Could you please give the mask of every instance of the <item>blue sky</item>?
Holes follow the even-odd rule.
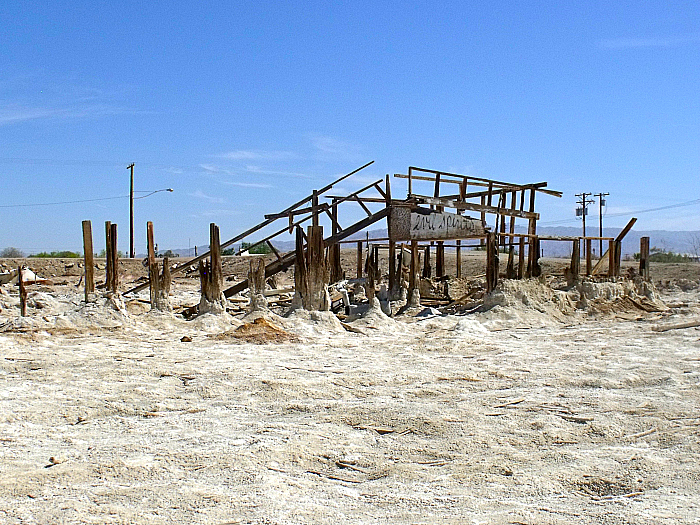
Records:
[[[632,211],[685,203],[700,198],[700,2],[447,2],[443,3],[207,2],[56,2],[3,2],[0,11],[0,205],[0,247],[15,246],[27,251],[81,249],[80,221],[88,218],[101,235],[105,219],[119,224],[120,249],[128,250],[128,164],[134,161],[137,191],[174,188],[136,201],[136,250],[145,252],[145,222],[152,219],[160,248],[208,243],[208,224],[216,221],[225,240],[369,160],[376,162],[336,191],[350,191],[389,173],[403,173],[413,165],[521,183],[547,181],[550,188],[566,192],[562,199],[543,196],[537,203],[543,222],[574,226],[575,192],[609,192],[606,226],[623,226]],[[638,229],[700,229],[700,203],[639,215]],[[341,212],[341,223],[348,224],[364,213],[358,208]],[[405,182],[394,179],[394,196],[405,192]],[[108,200],[41,206],[24,206],[90,199]],[[96,235],[95,246],[103,247],[103,236]]]

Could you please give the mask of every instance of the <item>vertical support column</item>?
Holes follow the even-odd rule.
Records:
[[[396,252],[396,245],[394,241],[389,241],[388,262],[389,260],[389,272],[388,276],[389,280],[388,285],[389,293],[392,294],[398,289],[397,276],[396,267],[397,269]]]
[[[484,230],[487,226],[486,221],[486,214],[483,210],[480,215],[481,223]],[[483,194],[480,199],[480,203],[482,207],[486,205],[486,198]],[[484,246],[485,242],[485,238],[482,237],[480,240],[480,246]]]
[[[91,221],[87,220],[82,222],[83,243],[84,255],[85,281],[85,301],[89,302],[89,294],[94,293],[95,289],[94,274],[94,263],[93,242],[91,226]]]
[[[650,240],[651,239],[647,236],[640,238],[640,252],[639,273],[641,277],[645,280],[649,280],[649,260]]]
[[[105,290],[109,292],[112,280],[112,268],[111,245],[111,222],[106,220],[105,225],[105,254],[106,262],[105,266],[106,270],[105,279]]]
[[[418,241],[412,240],[411,243],[411,257],[410,264],[409,287],[409,297],[410,297],[414,289],[418,288],[417,277],[419,266]]]
[[[529,219],[528,234],[531,235],[530,240],[530,244],[528,258],[528,277],[536,277],[540,274],[535,268],[536,262],[539,258],[539,240],[536,236],[536,219]],[[535,197],[536,193],[535,188],[530,188],[530,194],[529,211],[534,213],[535,209]]]
[[[592,239],[586,239],[586,276],[590,276],[592,272]]]
[[[499,261],[497,236],[495,232],[488,232],[487,237],[487,246],[486,277],[487,293],[493,291],[497,285],[498,281]]]
[[[318,191],[313,189],[312,198],[312,226],[316,227],[319,226],[319,217],[318,204],[319,206],[318,197]]]
[[[24,282],[23,278],[22,269],[21,263],[18,268],[18,282],[20,305],[20,315],[24,318],[27,314],[27,307],[26,303],[27,297],[27,293]]]
[[[108,289],[115,293],[118,291],[119,283],[119,258],[117,246],[118,246],[117,239],[117,224],[110,224],[110,255],[112,272],[111,270],[111,282]]]
[[[437,241],[436,252],[436,277],[444,277],[444,241]]]
[[[362,268],[363,254],[363,245],[362,241],[358,241],[357,244],[357,261],[356,259],[357,265],[357,279],[361,279],[363,272]]]
[[[432,273],[431,264],[430,257],[431,259],[431,246],[426,244],[425,249],[425,253],[423,269],[422,278],[430,278]]]
[[[571,277],[573,282],[577,282],[579,280],[580,268],[580,260],[581,256],[580,251],[580,239],[576,238],[573,242],[570,271],[571,271]]]
[[[341,263],[341,258],[340,254],[341,246],[339,243],[334,243],[329,248],[330,278],[330,282],[339,282],[343,277],[343,273]],[[340,227],[338,223],[338,212],[337,199],[333,198],[331,213],[332,223],[332,234],[334,235],[340,232]]]
[[[610,239],[608,250],[608,276],[611,277],[616,275],[615,263],[616,259],[615,254],[615,241]]]
[[[210,223],[210,252],[209,261],[206,262],[200,261],[199,272],[200,270],[201,296],[199,307],[199,313],[221,313],[225,311],[225,298],[222,293],[223,281],[222,263],[219,228],[215,223]]]
[[[622,240],[615,240],[614,244],[615,252],[615,271],[614,275],[619,277],[621,268],[621,248]]]
[[[459,240],[456,240],[456,276],[457,278],[461,278],[462,274],[461,261],[461,240],[457,239]]]
[[[517,278],[519,279],[523,279],[525,271],[525,237],[521,236],[519,239],[518,265]]]
[[[220,242],[220,236],[219,227],[214,223],[210,223],[210,247],[211,269],[212,289],[211,289],[213,297],[218,298],[221,296],[223,284],[222,260]]]
[[[514,249],[515,215],[510,217],[509,231],[510,235],[508,239],[508,244],[509,248],[508,253],[508,260],[506,270],[506,276],[508,279],[512,279],[516,277],[514,266]],[[515,211],[517,200],[517,192],[513,191],[511,194],[511,210]]]
[[[329,281],[329,272],[325,257],[325,250],[322,226],[311,226],[307,228],[307,258],[306,262],[307,266],[305,288],[307,296],[301,295],[305,310],[326,311],[330,309],[330,303],[327,290],[327,286]]]

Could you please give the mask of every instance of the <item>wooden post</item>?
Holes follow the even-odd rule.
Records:
[[[425,278],[431,278],[431,260],[430,262],[431,254],[431,249],[430,245],[426,245],[422,277]]]
[[[586,239],[586,275],[590,277],[592,270],[592,239]]]
[[[521,236],[519,239],[518,267],[517,276],[518,279],[523,279],[525,271],[525,237]]]
[[[487,292],[493,291],[497,285],[498,281],[499,262],[498,247],[498,240],[495,232],[488,232],[487,237],[487,243],[486,280]]]
[[[436,252],[436,277],[444,277],[444,259],[445,261],[444,255],[445,251],[444,250],[444,241],[437,241]]]
[[[303,304],[306,310],[326,311],[330,309],[327,294],[327,287],[329,280],[329,273],[325,258],[325,251],[322,226],[309,226],[307,229],[307,267],[305,288],[306,290],[306,296],[302,295]]]
[[[539,240],[536,236],[536,219],[529,219],[528,232],[532,237],[530,237],[530,245],[528,257],[528,277],[537,277],[539,274],[536,269],[536,262],[539,258]],[[530,194],[529,211],[534,213],[535,209],[535,198],[536,192],[534,188],[530,188]]]
[[[418,242],[412,239],[411,244],[411,258],[410,263],[409,286],[409,298],[413,290],[417,288],[418,285],[417,280],[417,276],[419,265],[418,246]]]
[[[108,289],[115,293],[118,291],[119,283],[119,268],[118,266],[119,258],[117,246],[118,246],[117,228],[117,224],[110,224],[110,244],[111,274],[111,282]]]
[[[225,299],[222,294],[223,280],[222,262],[221,253],[219,227],[214,223],[210,223],[210,252],[209,261],[204,262],[200,260],[200,267],[201,298],[199,306],[200,313],[212,312],[213,313],[220,313],[225,311]]]
[[[397,268],[396,263],[397,263],[396,256],[396,246],[395,242],[389,241],[389,250],[388,255],[389,267],[388,278],[389,280],[388,284],[388,288],[391,295],[398,289],[398,282],[396,268]]]
[[[106,262],[105,269],[106,267],[105,280],[105,290],[109,292],[112,281],[112,268],[111,245],[111,222],[106,220],[105,225],[105,254]]]
[[[147,223],[147,249],[148,255],[147,255],[149,274],[150,298],[152,309],[156,309],[157,298],[159,295],[159,270],[155,255],[153,223],[149,220]]]
[[[362,277],[363,272],[362,268],[363,264],[362,265],[363,257],[363,245],[362,241],[358,241],[357,244],[357,279],[361,279]]]
[[[571,277],[573,282],[577,282],[579,280],[580,268],[580,239],[576,238],[573,242],[570,271],[571,271]]]
[[[343,274],[341,262],[341,246],[338,242],[329,247],[330,282],[337,282],[343,279]],[[340,227],[338,223],[338,212],[337,199],[333,199],[331,214],[332,220],[332,233],[334,235],[340,232]]]
[[[621,269],[621,250],[622,240],[616,240],[614,244],[615,250],[615,276],[619,276]]]
[[[506,276],[508,279],[512,279],[516,277],[516,273],[514,267],[514,237],[513,235],[515,231],[515,216],[510,216],[509,232],[510,234],[508,242],[509,249],[508,252],[508,260],[506,270]],[[515,210],[517,201],[517,192],[513,191],[511,194],[511,210]]]
[[[89,294],[94,293],[95,289],[94,274],[94,264],[93,241],[91,227],[91,221],[86,220],[82,222],[84,257],[85,279],[85,301],[89,302]]]
[[[608,254],[608,266],[609,264],[608,272],[608,276],[612,277],[616,275],[615,262],[616,261],[615,254],[615,240],[609,241]]]
[[[462,274],[461,269],[461,240],[456,240],[456,276],[457,278],[461,278]]]
[[[318,191],[313,189],[312,200],[312,225],[315,227],[319,225],[318,198]]]
[[[649,260],[650,238],[647,236],[640,238],[640,252],[639,273],[641,277],[645,280],[649,280]]]
[[[379,265],[379,247],[378,245],[374,245],[373,250],[373,256],[375,276],[374,277],[376,282],[379,283],[381,282],[381,275]]]
[[[480,214],[480,216],[481,222],[484,229],[486,228],[486,214],[483,210]],[[480,203],[482,207],[486,205],[486,196],[482,195],[480,199]],[[485,239],[483,236],[480,240],[480,244],[482,247],[485,243]]]
[[[18,282],[20,305],[20,315],[23,317],[27,315],[27,307],[26,303],[27,297],[27,293],[24,282],[22,272],[22,265],[19,265],[18,270]]]
[[[532,240],[531,247],[533,248],[533,252],[531,255],[532,259],[532,265],[530,270],[530,274],[532,278],[540,277],[541,273],[541,268],[539,264],[540,252],[540,241],[539,237],[535,236]]]

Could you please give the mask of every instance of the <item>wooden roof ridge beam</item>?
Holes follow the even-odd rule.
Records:
[[[548,183],[544,182],[527,184],[505,183],[494,182],[492,194],[497,194],[501,192],[505,192],[516,191],[526,189],[534,189],[545,194],[557,197],[563,197],[563,192],[554,190],[544,189]],[[490,181],[486,179],[479,179],[487,182],[473,182],[472,179],[465,176],[465,180],[472,186],[488,187]],[[480,192],[473,192],[465,194],[465,198],[470,198],[479,197],[483,195],[488,195],[489,191],[482,191]],[[435,177],[411,175],[412,180],[419,180],[435,182]],[[440,179],[443,183],[462,184],[462,181],[445,179]],[[395,173],[393,177],[407,179],[408,175]],[[449,196],[455,198],[459,195]]]
[[[495,206],[484,205],[466,202],[462,202],[451,199],[438,198],[425,196],[413,195],[419,203],[457,209],[474,211],[497,214],[522,218],[539,220],[540,216],[539,213],[502,208]]]

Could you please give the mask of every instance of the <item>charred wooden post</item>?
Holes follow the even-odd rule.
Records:
[[[368,254],[367,269],[367,275],[365,291],[367,299],[371,305],[376,293],[376,280],[375,278],[377,274],[376,260],[374,254],[377,252],[370,251]]]
[[[437,241],[436,252],[436,277],[443,277],[444,275],[445,258],[444,241]]]
[[[456,240],[456,276],[457,278],[461,278],[462,274],[461,261],[461,240]]]
[[[498,281],[499,261],[497,233],[488,231],[486,243],[486,252],[487,256],[486,265],[486,281],[487,293],[492,291],[496,288]]]
[[[586,239],[586,275],[590,277],[592,270],[592,239]]]
[[[90,294],[95,292],[94,269],[94,264],[93,241],[91,226],[91,221],[87,220],[82,222],[84,257],[85,279],[85,301],[88,302],[90,298]]]
[[[295,269],[294,273],[295,285],[295,293],[293,301],[293,308],[303,308],[302,294],[305,293],[305,284],[307,279],[306,274],[306,252],[304,248],[304,238],[301,226],[297,226],[295,234]],[[361,272],[361,265],[358,264],[358,272]]]
[[[517,278],[519,279],[523,279],[525,272],[525,237],[521,236],[519,239],[518,265]]]
[[[257,311],[266,309],[268,304],[264,294],[266,285],[265,272],[265,262],[264,257],[251,258],[249,263],[248,282],[250,292],[249,311]]]
[[[110,224],[110,236],[109,240],[110,246],[111,273],[110,282],[106,289],[115,293],[118,291],[119,283],[119,256],[117,246],[118,246],[117,239],[117,224]]]
[[[388,257],[389,267],[388,280],[389,278],[388,286],[389,292],[391,296],[397,292],[399,287],[399,280],[401,280],[397,278],[397,266],[396,247],[396,243],[390,240],[389,245]]]
[[[362,271],[363,249],[363,245],[362,241],[358,241],[357,244],[357,279],[361,279],[362,277]]]
[[[24,282],[22,270],[22,264],[18,268],[18,282],[20,305],[20,315],[24,318],[27,314],[27,303],[26,305],[27,297],[27,293],[26,288]]]
[[[651,239],[647,236],[640,238],[640,254],[639,271],[639,275],[645,280],[649,280],[649,262],[650,240]]]
[[[533,246],[532,260],[532,264],[530,274],[532,278],[536,278],[540,276],[542,272],[541,267],[539,263],[540,253],[541,253],[540,246],[540,238],[536,235],[532,240],[531,246]]]
[[[225,311],[226,300],[222,292],[223,284],[223,276],[219,229],[216,224],[210,222],[210,257],[208,262],[203,263],[200,260],[200,267],[201,297],[199,307],[199,313],[220,313]]]
[[[312,198],[312,226],[316,228],[319,224],[319,208],[318,191],[313,189]]]
[[[382,277],[380,270],[379,261],[379,245],[374,245],[373,250],[373,258],[374,278],[377,284],[381,283]]]
[[[431,260],[431,246],[426,244],[425,248],[425,252],[422,276],[424,278],[430,278],[432,272],[431,263],[430,258]]]
[[[111,245],[111,222],[106,220],[105,225],[105,254],[106,262],[105,269],[106,267],[105,280],[105,289],[109,292],[112,281],[112,268]]]

